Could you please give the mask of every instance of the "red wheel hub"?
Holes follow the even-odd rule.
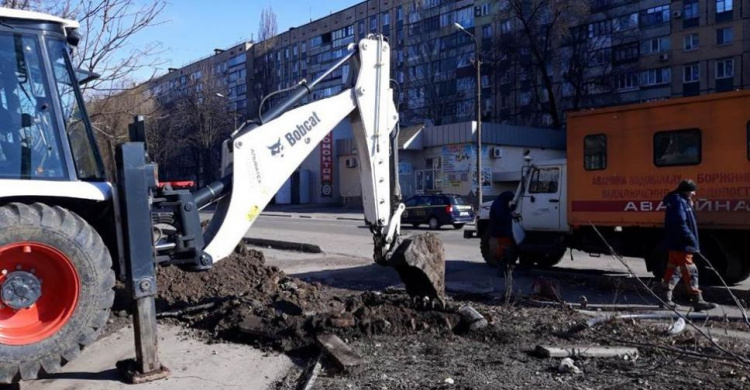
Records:
[[[79,279],[77,271],[69,258],[57,249],[41,243],[25,242],[10,244],[0,248],[0,331],[0,344],[13,345],[24,345],[36,343],[53,335],[65,325],[74,311],[78,300],[79,290]]]

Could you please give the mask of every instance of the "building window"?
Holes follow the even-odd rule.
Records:
[[[492,25],[484,25],[486,26],[482,26],[482,38],[486,38],[485,39],[493,37],[492,36]]]
[[[715,74],[716,72],[716,79],[723,79],[730,78],[734,77],[734,61],[733,57],[728,59],[724,59],[718,60],[716,62]]]
[[[637,89],[639,85],[639,76],[637,72],[630,72],[632,73],[627,73],[616,75],[614,81],[614,86],[616,90],[626,90]]]
[[[534,169],[529,186],[529,193],[549,193],[553,194],[558,192],[560,177],[560,168],[537,168],[539,169]]]
[[[684,38],[684,51],[688,51],[697,50],[699,45],[699,37],[698,33],[694,33],[692,34],[686,35]]]
[[[654,165],[658,167],[676,166],[683,165],[696,165],[701,163],[701,132],[698,128],[689,130],[668,131],[658,132],[654,135]]]
[[[723,45],[731,43],[733,39],[733,27],[728,27],[726,28],[721,28],[716,30],[716,41],[717,45]]]
[[[641,11],[640,19],[641,27],[651,27],[660,25],[666,23],[670,21],[670,4],[654,7]]]
[[[398,6],[396,10],[396,17],[397,21],[403,21],[403,8],[402,6]]]
[[[501,33],[504,34],[508,34],[512,32],[513,28],[512,20],[506,20],[501,22],[500,27],[501,25]]]
[[[375,16],[371,16],[370,21],[370,31],[372,32],[376,32],[377,30],[378,21],[378,17],[376,14]]]
[[[381,20],[383,27],[389,26],[390,24],[390,16],[389,12],[383,12],[381,16]]]
[[[641,54],[646,55],[669,51],[671,46],[670,41],[670,37],[666,36],[667,37],[661,37],[649,39],[643,42],[641,46]]]
[[[661,68],[646,70],[641,73],[641,86],[653,86],[657,85],[666,84],[671,81],[671,68],[665,67]]]
[[[686,0],[683,4],[683,19],[687,20],[694,19],[699,19],[699,5],[698,0]]]
[[[584,139],[584,166],[585,170],[604,170],[607,166],[607,139],[605,134],[598,134],[596,135],[587,135]]]
[[[637,61],[639,57],[639,45],[637,41],[633,43],[627,44],[615,47],[614,50],[614,63],[619,64]]]
[[[733,7],[733,0],[716,0],[716,13],[720,13],[732,11]]]
[[[699,82],[700,78],[700,63],[693,63],[695,64],[690,64],[683,67],[683,83],[690,83]]]

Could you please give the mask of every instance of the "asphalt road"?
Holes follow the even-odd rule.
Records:
[[[299,242],[319,245],[323,251],[327,253],[367,259],[371,259],[372,248],[372,235],[362,222],[344,220],[261,216],[247,233],[247,237]],[[463,229],[455,229],[446,226],[437,231],[424,228],[415,229],[409,226],[401,229],[404,235],[429,232],[437,233],[443,242],[447,261],[458,261],[484,264],[479,248],[479,239],[475,238],[467,239],[463,238]],[[578,270],[595,270],[611,273],[627,273],[626,268],[618,261],[610,256],[593,257],[585,253],[574,251],[572,258],[569,251],[555,268],[563,270],[567,269]],[[647,277],[651,275],[646,269],[643,260],[627,258],[627,263],[639,277]]]

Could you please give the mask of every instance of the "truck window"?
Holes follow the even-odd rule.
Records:
[[[654,162],[655,166],[660,167],[688,165],[695,165],[700,164],[702,156],[701,153],[701,131],[698,129],[691,129],[687,130],[682,130],[657,132],[654,136]]]
[[[557,193],[559,188],[560,172],[560,168],[540,168],[534,170],[532,174],[531,181],[529,185],[529,193]]]
[[[607,166],[607,139],[605,134],[597,134],[595,135],[587,135],[584,139],[584,166],[585,170],[604,170]]]

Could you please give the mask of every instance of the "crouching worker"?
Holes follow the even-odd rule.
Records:
[[[510,204],[514,196],[513,192],[507,191],[500,194],[493,202],[490,211],[489,226],[490,242],[490,250],[497,262],[499,269],[499,273],[507,279],[512,272],[517,257],[515,247],[512,224],[513,222],[513,211],[514,207]]]
[[[692,180],[682,180],[676,190],[672,191],[664,198],[663,202],[666,208],[665,215],[665,242],[668,253],[668,264],[663,277],[664,301],[670,307],[674,307],[673,292],[681,277],[691,297],[691,301],[696,311],[709,310],[717,307],[716,304],[707,302],[703,299],[701,291],[698,287],[698,269],[694,263],[694,255],[700,253],[697,223],[693,207],[693,199],[695,195],[696,185]]]

